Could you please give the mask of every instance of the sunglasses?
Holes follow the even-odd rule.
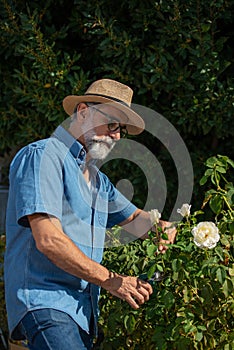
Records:
[[[119,122],[115,120],[112,116],[93,106],[91,106],[91,108],[105,116],[108,120],[109,121],[107,125],[108,126],[108,130],[112,132],[113,133],[120,131],[120,134],[122,138],[127,136],[128,134],[128,132],[126,126],[121,126]]]

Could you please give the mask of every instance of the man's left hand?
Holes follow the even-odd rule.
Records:
[[[177,231],[175,226],[173,223],[161,220],[160,220],[158,225],[161,227],[162,231],[161,235],[164,234],[166,234],[168,238],[166,239],[162,239],[164,238],[160,237],[159,245],[158,249],[159,253],[160,253],[164,254],[168,248],[169,243],[170,244],[173,244],[175,240]]]

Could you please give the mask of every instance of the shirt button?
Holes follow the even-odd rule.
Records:
[[[82,157],[83,156],[85,155],[85,151],[83,150],[82,149],[80,153]]]
[[[85,164],[81,163],[80,166],[81,171],[84,171],[85,167]]]

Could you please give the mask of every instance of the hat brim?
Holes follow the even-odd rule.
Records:
[[[86,95],[80,96],[74,95],[70,95],[66,97],[65,97],[63,101],[63,107],[66,113],[70,116],[74,113],[74,110],[77,105],[78,104],[82,102],[87,102],[108,103],[110,104],[114,107],[118,109],[124,113],[127,117],[128,120],[124,119],[123,122],[126,126],[127,130],[130,135],[138,135],[144,130],[145,126],[144,120],[135,112],[129,107],[122,104],[111,99],[105,97],[92,95]]]

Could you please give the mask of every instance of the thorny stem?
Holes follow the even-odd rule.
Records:
[[[157,245],[159,248],[160,239],[160,235],[158,231],[157,223],[155,223],[154,226],[155,226],[156,238]],[[163,259],[161,258],[160,260],[162,261],[160,261],[162,265],[164,270],[165,270],[165,265]]]
[[[232,211],[233,213],[233,211],[225,196],[223,196],[223,198],[230,212],[230,216],[233,221]]]

